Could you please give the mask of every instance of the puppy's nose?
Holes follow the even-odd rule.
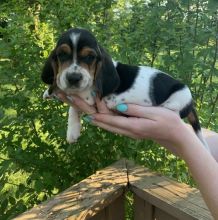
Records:
[[[68,74],[66,77],[68,81],[71,85],[77,84],[81,79],[82,81],[82,74],[78,73],[74,73],[72,74]]]

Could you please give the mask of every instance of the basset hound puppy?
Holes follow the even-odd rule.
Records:
[[[48,58],[44,66],[41,77],[43,81],[51,86],[44,92],[44,98],[51,97],[57,90],[61,90],[68,95],[76,94],[90,105],[94,105],[94,99],[91,92],[96,91],[101,98],[103,98],[108,108],[111,109],[117,105],[123,103],[130,103],[145,106],[161,106],[174,111],[183,118],[187,117],[196,134],[206,147],[208,147],[202,135],[199,120],[194,107],[191,92],[187,86],[169,75],[157,69],[146,66],[134,66],[113,61],[104,48],[100,46],[95,37],[88,30],[77,28],[72,28],[62,34],[58,41],[56,46]],[[71,143],[75,142],[80,135],[80,120],[77,109],[71,106],[69,112],[67,135],[67,141]]]

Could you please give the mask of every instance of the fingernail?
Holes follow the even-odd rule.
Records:
[[[63,102],[60,97],[56,96],[58,95],[53,95],[52,98],[53,100],[59,102],[63,103]]]
[[[60,97],[58,95],[54,94],[52,97],[53,99],[57,99],[60,100]]]
[[[69,101],[73,102],[73,97],[69,96],[66,96]]]
[[[126,112],[128,110],[128,106],[125,104],[120,104],[116,106],[116,110],[120,112]]]
[[[96,92],[95,91],[91,91],[91,95],[94,97],[96,97]]]
[[[94,118],[93,116],[89,115],[85,116],[84,115],[83,120],[86,121],[87,123],[91,123]]]

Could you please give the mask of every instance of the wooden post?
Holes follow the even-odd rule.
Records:
[[[176,218],[162,210],[158,208],[155,208],[154,217],[155,220],[178,220],[178,218]]]
[[[124,220],[125,218],[124,201],[124,197],[125,197],[123,193],[119,198],[118,198],[106,208],[106,220]]]
[[[135,194],[133,195],[134,197],[134,220],[153,220],[154,218],[153,219],[154,213],[153,213],[154,211],[154,207],[149,203],[141,198]]]
[[[115,200],[115,201],[110,204],[105,208],[99,212],[99,213],[89,219],[92,220],[123,220],[125,219],[124,202],[124,194],[122,194],[122,195]]]

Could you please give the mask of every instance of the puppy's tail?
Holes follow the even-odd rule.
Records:
[[[191,109],[191,110],[188,115],[187,118],[193,129],[196,134],[205,147],[208,151],[209,153],[210,151],[209,147],[202,134],[201,128],[198,116],[194,107],[193,105]]]

